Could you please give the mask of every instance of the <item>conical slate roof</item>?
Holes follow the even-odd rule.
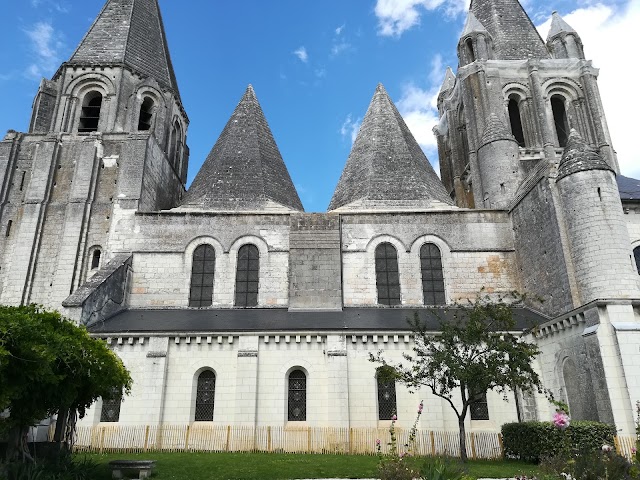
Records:
[[[517,0],[472,0],[470,10],[481,24],[486,28],[492,38],[495,59],[504,60],[521,60],[529,58],[551,58],[542,39],[530,19]]]
[[[441,94],[452,89],[455,85],[455,81],[456,81],[455,75],[450,67],[447,67],[444,80],[440,89],[439,94]]]
[[[378,85],[362,124],[329,206],[329,210],[342,209],[352,210],[426,208],[449,206],[453,204],[443,185],[382,85]]]
[[[614,171],[600,155],[600,154],[585,141],[575,129],[571,129],[571,131],[559,165],[557,181],[567,176],[577,172],[593,170],[607,170]]]
[[[182,208],[193,208],[220,211],[303,211],[303,207],[251,85],[250,84],[245,93],[182,201]]]
[[[492,142],[502,140],[509,140],[516,141],[512,134],[503,121],[494,113],[491,113],[488,119],[483,133],[481,138],[480,145],[483,146]]]
[[[552,19],[550,29],[547,36],[547,41],[553,39],[554,37],[563,33],[572,33],[576,35],[578,34],[571,26],[567,24],[561,16],[555,10],[552,14]]]
[[[465,25],[462,32],[461,37],[465,37],[467,35],[471,33],[477,32],[488,33],[486,29],[475,16],[472,11],[469,11]]]
[[[162,19],[157,0],[108,0],[100,13],[67,64],[74,65],[122,65],[140,74],[154,78],[161,86],[170,90],[179,97],[178,88],[170,56]]]

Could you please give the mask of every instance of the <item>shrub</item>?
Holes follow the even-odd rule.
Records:
[[[584,453],[600,451],[603,444],[612,445],[616,431],[615,426],[598,422],[584,421],[574,421],[563,433],[549,422],[529,422],[504,424],[502,428],[505,456],[533,462],[539,462],[541,458],[557,456],[562,449],[567,447],[573,451]],[[566,435],[567,442],[562,436]]]

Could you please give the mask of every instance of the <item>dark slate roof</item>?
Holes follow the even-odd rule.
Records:
[[[182,208],[192,208],[223,211],[260,211],[282,208],[303,212],[303,207],[251,84],[245,93],[182,201]]]
[[[436,205],[449,206],[453,204],[443,185],[382,85],[377,88],[361,126],[344,169],[329,206],[329,210],[345,207],[356,209],[384,209],[397,205],[429,208]]]
[[[178,87],[170,56],[163,23],[157,0],[108,0],[100,13],[67,64],[74,65],[123,65],[143,75],[154,78],[161,86],[170,90],[179,97]]]
[[[450,90],[455,86],[455,82],[456,80],[455,75],[450,67],[447,67],[446,74],[445,72],[445,77],[439,92],[441,94]]]
[[[476,33],[480,32],[485,33],[489,33],[486,29],[475,16],[473,12],[469,11],[466,22],[461,35],[461,38],[466,36],[472,33]]]
[[[482,146],[500,140],[515,140],[511,132],[495,113],[491,113],[482,136],[480,144]]]
[[[558,180],[577,172],[595,170],[613,170],[600,155],[597,151],[586,142],[575,129],[572,128],[558,168]]]
[[[94,334],[132,334],[184,332],[196,333],[217,332],[266,332],[317,331],[382,331],[386,330],[409,331],[408,320],[413,318],[415,311],[430,330],[437,330],[441,319],[451,318],[453,309],[446,312],[444,308],[428,309],[394,308],[348,308],[341,311],[289,311],[285,309],[223,309],[128,310],[115,315],[107,320],[89,327],[89,331]],[[515,308],[514,315],[517,323],[516,330],[524,330],[548,321],[546,317],[526,308]]]
[[[525,60],[529,58],[551,58],[541,37],[525,11],[517,0],[472,0],[470,10],[489,33],[492,37],[495,59],[508,60]]]
[[[619,174],[616,178],[620,195],[620,196],[623,201],[627,200],[640,201],[640,180],[620,175]]]
[[[572,33],[577,35],[577,32],[569,25],[562,18],[555,10],[552,14],[552,19],[550,29],[547,36],[547,41],[551,40],[556,36],[565,33]]]

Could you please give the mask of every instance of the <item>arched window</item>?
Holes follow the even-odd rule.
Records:
[[[94,132],[98,130],[101,109],[102,101],[102,93],[95,91],[85,94],[82,107],[78,130],[79,133],[83,133]]]
[[[487,399],[486,392],[476,395],[472,399],[473,403],[470,404],[470,408],[471,420],[489,420],[489,415]]]
[[[246,244],[241,247],[238,252],[236,279],[235,306],[240,307],[252,307],[257,306],[258,302],[259,276],[259,252],[257,246],[250,244]]]
[[[195,416],[194,421],[213,421],[214,407],[215,387],[216,377],[214,372],[209,370],[204,370],[198,377],[196,399]]]
[[[395,383],[394,379],[388,380],[381,377],[379,368],[376,377],[377,382],[378,404],[378,416],[379,420],[392,420],[393,415],[397,415],[397,408]]]
[[[637,269],[639,275],[640,273],[640,246],[638,246],[633,249],[633,253]]]
[[[400,289],[398,263],[396,249],[391,243],[382,243],[375,249],[375,261],[376,281],[378,297],[378,303],[382,305],[400,305]]]
[[[429,243],[425,243],[420,250],[420,256],[422,280],[423,298],[424,305],[442,305],[446,304],[441,255],[439,248],[435,244]]]
[[[564,98],[558,95],[551,96],[551,104],[555,127],[558,139],[559,145],[562,148],[566,147],[568,136],[569,127],[568,124],[565,107]]]
[[[152,121],[154,101],[150,97],[146,97],[142,103],[140,109],[138,128],[139,131],[146,131],[150,130]]]
[[[511,129],[512,133],[520,147],[525,147],[525,142],[522,123],[520,113],[519,105],[517,99],[511,98],[508,104],[508,109],[510,121]]]
[[[465,41],[465,45],[467,53],[469,59],[469,63],[471,63],[475,61],[475,55],[473,46],[473,42],[471,38],[469,38]]]
[[[306,421],[306,374],[301,370],[294,370],[289,374],[288,383],[288,421]]]
[[[98,269],[100,265],[101,255],[101,250],[99,249],[95,249],[92,254],[91,261],[91,270],[93,270]]]
[[[211,306],[212,304],[215,265],[215,251],[213,247],[205,244],[197,247],[193,254],[189,306],[198,308]]]
[[[175,169],[177,170],[180,157],[182,140],[182,131],[179,123],[176,119],[172,128],[169,153],[169,160]]]
[[[101,414],[100,422],[111,423],[117,423],[119,420],[120,413],[122,401],[122,395],[120,391],[116,392],[114,390],[114,397],[109,400],[103,400]]]

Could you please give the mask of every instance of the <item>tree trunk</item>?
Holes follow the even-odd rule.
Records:
[[[465,421],[464,417],[459,417],[459,433],[460,453],[460,457],[462,462],[467,462],[466,442],[466,438]]]
[[[29,427],[15,426],[9,430],[6,457],[7,462],[18,461],[27,462],[25,461],[35,462],[28,449],[27,438]]]

